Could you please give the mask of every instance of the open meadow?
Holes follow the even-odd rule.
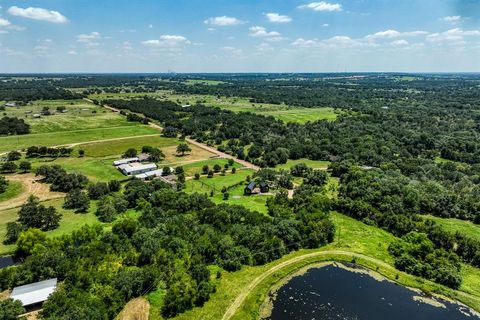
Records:
[[[33,145],[55,146],[60,145],[74,144],[98,140],[103,140],[146,135],[159,133],[157,130],[146,125],[142,125],[136,122],[128,122],[125,118],[118,114],[105,109],[82,100],[75,100],[71,102],[62,100],[58,101],[34,101],[25,106],[17,107],[7,107],[4,113],[8,116],[15,116],[24,119],[31,127],[31,133],[26,135],[6,136],[0,136],[0,153],[15,150],[23,149]],[[48,107],[53,114],[34,118],[34,114],[40,114],[44,107]],[[61,106],[65,107],[66,112],[62,113],[55,109]]]

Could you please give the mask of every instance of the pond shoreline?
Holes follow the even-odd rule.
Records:
[[[472,315],[480,318],[480,313],[472,308],[457,300],[447,297],[443,295],[430,292],[426,292],[416,288],[406,286],[385,276],[380,273],[362,265],[349,262],[331,261],[324,261],[322,262],[317,262],[300,267],[278,281],[271,286],[263,302],[260,306],[260,319],[264,320],[271,317],[275,302],[278,296],[278,291],[294,278],[303,276],[309,271],[313,269],[320,269],[329,266],[334,266],[350,272],[364,274],[377,281],[381,282],[385,281],[403,287],[417,294],[411,297],[414,301],[429,305],[433,307],[442,308],[446,308],[445,303],[449,303],[458,307],[458,311],[466,315]]]

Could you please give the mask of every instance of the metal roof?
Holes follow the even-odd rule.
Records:
[[[135,175],[135,178],[142,179],[144,179],[151,176],[162,176],[163,174],[163,168],[161,169],[159,169],[151,171],[146,172],[141,174]],[[174,172],[174,170],[171,166],[169,171]]]
[[[57,284],[57,279],[56,278],[33,283],[17,287],[12,290],[10,297],[15,300],[20,300],[24,306],[30,305],[45,301],[47,300],[49,295],[54,292]]]
[[[131,158],[116,160],[112,163],[116,166],[129,163],[134,161],[138,161],[140,159],[137,157],[133,157],[135,158]]]
[[[157,165],[153,163],[149,163],[149,164],[138,165],[134,166],[129,166],[122,169],[123,170],[128,173],[152,169],[156,169],[157,167]]]

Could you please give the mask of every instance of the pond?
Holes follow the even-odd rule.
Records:
[[[333,265],[328,265],[320,268],[312,268],[300,275],[295,276],[277,290],[272,300],[273,306],[271,314],[266,318],[272,320],[328,320],[332,319],[355,320],[432,320],[475,320],[480,318],[469,309],[458,304],[436,298],[429,298],[418,292],[389,281],[381,279],[362,268],[352,268],[355,266]]]

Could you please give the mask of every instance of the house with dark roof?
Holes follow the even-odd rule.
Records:
[[[254,190],[256,186],[256,182],[255,181],[251,181],[245,188],[244,190],[244,194],[246,195],[250,195],[254,193]]]

